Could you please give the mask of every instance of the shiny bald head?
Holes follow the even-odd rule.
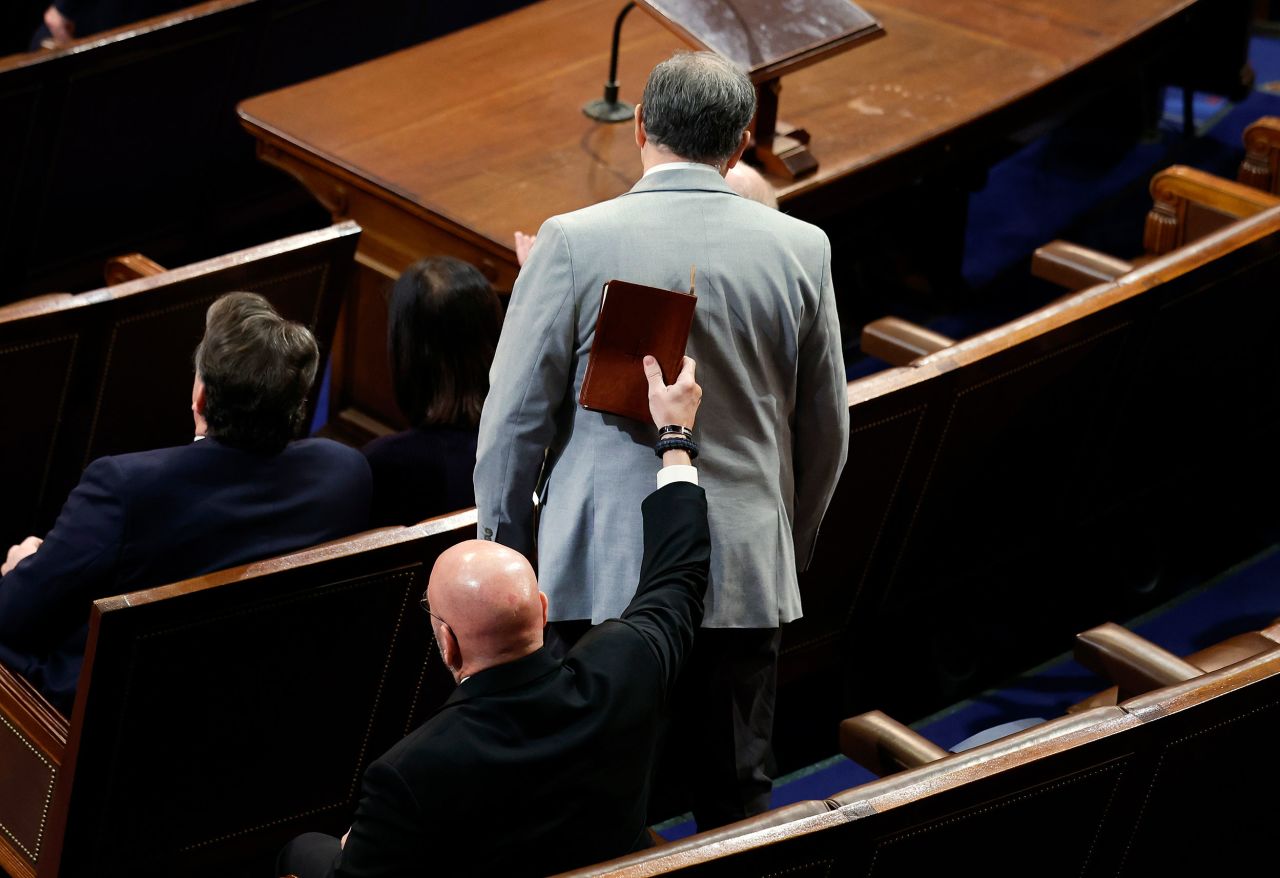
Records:
[[[439,556],[432,570],[428,590],[434,632],[445,662],[457,680],[493,666],[513,661],[542,647],[548,600],[539,590],[534,572],[522,554],[492,541],[470,540],[451,547]]]

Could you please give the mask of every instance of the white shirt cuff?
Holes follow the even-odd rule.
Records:
[[[688,482],[699,485],[697,468],[691,465],[672,465],[661,468],[657,474],[657,488],[661,489],[670,483],[679,481]]]

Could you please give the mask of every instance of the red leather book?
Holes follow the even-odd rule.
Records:
[[[600,312],[579,400],[583,407],[648,422],[650,418],[647,385],[642,362],[645,355],[652,355],[657,359],[666,382],[673,382],[678,374],[690,331],[697,297],[690,292],[674,291],[612,279],[603,288]]]

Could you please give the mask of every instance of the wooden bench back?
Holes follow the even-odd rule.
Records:
[[[240,129],[234,106],[247,97],[359,63],[524,5],[529,0],[477,0],[444,8],[411,0],[310,0],[213,0],[88,37],[65,49],[0,58],[0,115],[5,121],[0,153],[5,173],[0,179],[0,303],[47,289],[90,289],[105,257],[140,250],[164,263],[201,240],[242,240],[229,228],[305,201],[293,181],[256,161],[252,140]]]
[[[47,530],[84,467],[98,456],[186,443],[193,433],[188,403],[194,350],[203,334],[205,310],[220,294],[240,290],[262,293],[286,316],[312,327],[321,348],[321,363],[328,352],[360,231],[354,223],[346,223],[93,292],[0,309],[0,403],[7,413],[5,430],[0,431],[0,464],[7,487],[5,508],[0,513],[0,543]]]
[[[83,673],[63,752],[55,755],[52,788],[0,789],[0,816],[13,811],[26,832],[39,819],[42,845],[17,848],[0,836],[0,860],[26,859],[14,877],[204,874],[269,855],[296,833],[319,825],[341,834],[355,809],[365,766],[423,721],[453,690],[452,678],[439,660],[428,622],[418,605],[436,556],[447,547],[475,535],[475,512],[466,511],[411,527],[375,531],[295,554],[95,603]],[[32,728],[30,706],[3,724]]]
[[[921,435],[935,391],[922,372],[904,367],[850,384],[850,438],[846,465],[829,506],[808,568],[800,577],[804,617],[785,627],[781,650],[780,672],[783,682],[837,666],[845,653],[846,641],[857,618],[873,610],[879,596],[874,587],[883,542],[893,531],[892,513],[898,510],[900,497],[918,488],[911,479],[916,454],[926,446]]]
[[[8,202],[0,201],[0,260],[6,267],[0,301],[20,298],[34,274],[63,272],[83,261],[133,249],[171,233],[179,216],[204,209],[216,198],[216,157],[236,137],[232,119],[243,56],[253,50],[244,42],[255,0],[217,0],[114,31],[67,49],[0,59],[0,96],[9,91],[8,80],[26,80],[33,133],[22,148],[20,193]]]
[[[1272,650],[1191,681],[1128,700],[1120,706],[1147,723],[1155,734],[1145,755],[1147,767],[1139,791],[1140,802],[1121,841],[1115,876],[1166,874],[1244,874],[1261,865],[1265,872],[1275,860],[1272,808],[1265,804],[1267,795],[1280,781],[1280,768],[1270,756],[1280,718],[1280,650]]]
[[[1155,602],[1143,589],[1161,576],[1175,583],[1204,546],[1257,546],[1277,516],[1252,514],[1242,498],[1265,510],[1279,485],[1268,447],[1280,445],[1280,372],[1269,361],[1280,301],[1262,292],[1280,286],[1280,208],[1271,207],[1152,262],[1113,283],[1095,287],[930,356],[852,384],[854,437],[845,473],[821,530],[814,566],[804,580],[807,619],[784,632],[784,664],[818,638],[838,644],[847,684],[846,714],[879,706],[901,716],[920,716],[1059,651],[1074,632]],[[885,432],[884,445],[859,448],[857,436]],[[863,411],[868,431],[856,432]],[[845,628],[835,634],[833,611]]]
[[[635,877],[659,875],[749,878],[846,875],[929,875],[966,862],[1000,875],[1024,872],[1053,876],[1108,875],[1191,874],[1203,866],[1215,874],[1241,872],[1273,862],[1269,809],[1258,804],[1279,772],[1268,758],[1280,703],[1280,650],[1274,650],[1197,679],[1112,707],[1102,707],[1053,721],[924,766],[842,792],[829,801],[836,809],[757,829],[744,822],[744,834],[719,829],[700,844],[696,835],[667,851],[661,848],[565,875]]]

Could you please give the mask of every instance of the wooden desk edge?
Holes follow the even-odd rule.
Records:
[[[413,197],[386,181],[371,175],[365,175],[329,154],[303,145],[287,134],[253,117],[242,104],[236,109],[243,127],[257,142],[256,152],[259,159],[280,169],[294,177],[336,220],[348,218],[346,198],[340,187],[345,184],[391,204],[402,211],[422,219],[453,236],[487,252],[500,261],[516,264],[514,245],[495,240],[484,234],[470,229],[457,220],[438,210],[419,204]],[[316,191],[315,173],[339,181],[339,188],[326,192]]]

